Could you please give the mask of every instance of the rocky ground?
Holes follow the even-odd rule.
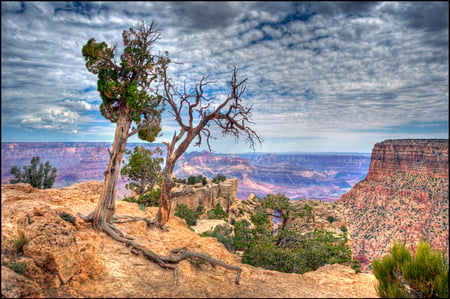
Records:
[[[76,216],[75,225],[61,218],[62,213],[76,215],[78,211],[86,214],[94,209],[101,190],[101,182],[91,181],[59,189],[37,190],[26,184],[2,185],[2,297],[198,297],[333,297],[337,298],[364,297],[377,297],[374,286],[377,280],[370,274],[357,274],[350,268],[340,265],[327,265],[315,271],[299,275],[267,270],[240,263],[240,257],[230,253],[214,238],[202,238],[187,227],[185,221],[172,215],[168,223],[169,231],[148,227],[144,221],[116,225],[121,229],[158,254],[169,255],[170,249],[184,247],[191,251],[202,252],[230,264],[240,266],[243,270],[239,286],[235,282],[236,272],[201,261],[182,261],[178,270],[178,283],[174,285],[174,272],[164,269],[140,255],[133,254],[129,248],[102,233],[94,231],[91,224],[86,224]],[[129,215],[143,217],[155,217],[156,208],[147,208],[145,212],[141,211],[135,203],[117,202],[116,215]],[[21,252],[15,253],[10,242],[19,236],[20,230],[24,232],[27,241]],[[23,275],[18,275],[7,267],[18,262],[25,262],[27,267]]]

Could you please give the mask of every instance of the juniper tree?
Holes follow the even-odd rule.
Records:
[[[125,186],[129,189],[135,191],[138,196],[141,196],[153,189],[155,185],[159,184],[161,175],[161,163],[163,162],[163,158],[155,156],[156,154],[161,156],[162,152],[160,148],[154,150],[146,149],[142,146],[136,146],[133,152],[129,151],[130,157],[128,161],[121,170],[121,176],[129,178],[129,183]]]
[[[93,221],[94,228],[106,231],[116,239],[123,234],[111,225],[111,221],[115,211],[115,199],[120,166],[126,148],[127,140],[135,134],[144,141],[153,142],[160,131],[161,113],[161,103],[162,97],[158,91],[158,85],[164,70],[164,65],[168,63],[167,53],[162,55],[153,53],[154,44],[160,37],[160,30],[153,22],[148,26],[142,21],[122,33],[124,49],[119,61],[115,61],[116,45],[109,47],[106,42],[97,42],[93,37],[82,47],[82,54],[85,59],[87,70],[98,76],[97,89],[101,98],[100,113],[109,121],[116,124],[113,143],[109,155],[109,161],[105,173],[103,190],[95,211],[83,219]]]
[[[13,184],[21,182],[27,183],[36,188],[44,189],[52,187],[56,178],[57,169],[50,164],[48,160],[44,163],[46,164],[40,163],[40,157],[36,156],[31,159],[29,166],[23,166],[23,173],[18,166],[13,166],[10,171],[15,177],[9,181]]]

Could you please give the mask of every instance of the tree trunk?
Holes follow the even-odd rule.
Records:
[[[127,114],[123,116],[120,116],[116,124],[116,129],[107,169],[104,174],[105,174],[103,189],[101,196],[94,213],[93,225],[95,229],[102,229],[106,223],[110,223],[115,212],[115,200],[117,189],[117,184],[120,171],[120,165],[125,152],[129,129],[131,124],[131,121]]]
[[[171,191],[174,186],[174,182],[173,182],[171,177],[173,169],[173,163],[168,155],[166,160],[166,164],[163,171],[163,175],[162,179],[161,190],[160,203],[157,216],[157,222],[161,225],[165,225],[169,219],[171,206],[170,208]]]

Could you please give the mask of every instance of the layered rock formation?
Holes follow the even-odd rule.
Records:
[[[396,241],[403,242],[413,251],[420,240],[428,240],[434,248],[444,249],[448,253],[449,224],[448,219],[449,199],[448,174],[448,140],[421,140],[406,139],[406,140],[388,140],[374,146],[369,172],[367,178],[355,185],[351,191],[341,197],[337,203],[346,207],[349,211],[349,229],[353,242],[353,251],[355,256],[364,267],[370,264],[374,257],[379,258],[388,251],[391,244]]]
[[[448,177],[448,139],[403,139],[401,140],[387,140],[383,142],[375,144],[372,153],[368,176],[366,177],[370,180],[381,180],[385,177],[392,175],[398,171],[412,173],[425,174],[431,177],[440,178],[444,178]]]

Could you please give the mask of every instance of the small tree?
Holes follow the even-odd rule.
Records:
[[[127,152],[130,156],[128,163],[121,169],[121,175],[128,178],[130,182],[126,186],[126,188],[135,191],[138,196],[142,196],[148,192],[154,189],[155,185],[159,184],[161,177],[161,163],[163,162],[163,158],[159,157],[152,157],[156,154],[162,155],[162,152],[160,148],[155,149],[154,151],[146,149],[142,146],[136,146],[133,153],[130,151]]]
[[[36,188],[43,189],[50,188],[53,186],[56,176],[57,169],[51,166],[48,160],[44,164],[40,162],[40,157],[36,156],[31,158],[30,166],[23,166],[23,173],[18,166],[13,166],[10,171],[10,172],[16,177],[10,180],[11,185],[20,182],[27,183]]]

